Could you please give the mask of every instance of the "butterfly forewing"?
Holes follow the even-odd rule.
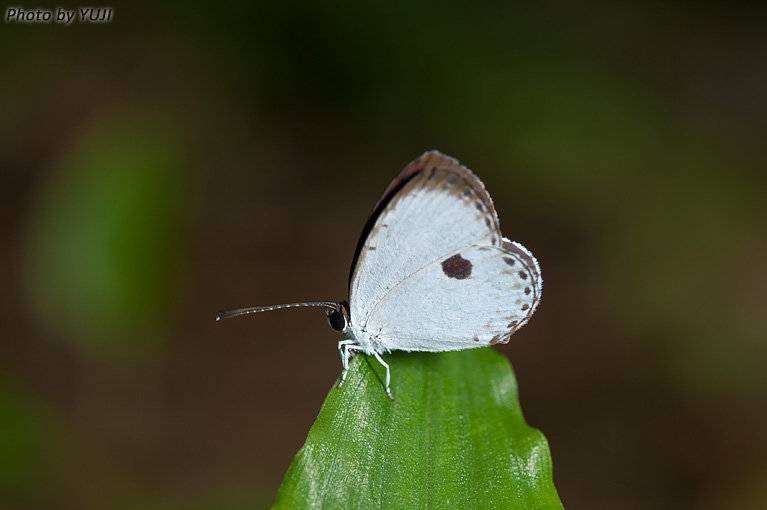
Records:
[[[406,168],[398,178],[406,181],[397,189],[390,187],[379,202],[367,228],[367,235],[360,245],[352,273],[350,285],[350,311],[352,321],[363,326],[376,308],[381,306],[385,297],[409,278],[431,264],[442,261],[462,249],[474,245],[501,248],[502,239],[493,205],[481,182],[469,171],[452,159],[433,152],[425,154]],[[409,297],[398,292],[401,296],[397,306],[409,302]]]
[[[377,305],[367,320],[366,327],[387,350],[435,351],[458,350],[507,342],[511,334],[528,321],[537,305],[540,295],[540,280],[537,265],[532,257],[521,245],[505,242],[503,247],[474,245],[463,248],[448,257],[430,264],[408,277],[388,293]]]

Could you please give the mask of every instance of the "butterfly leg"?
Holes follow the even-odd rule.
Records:
[[[355,349],[355,341],[350,339],[346,339],[338,342],[338,349],[342,360],[342,364],[343,368],[341,379],[338,385],[338,389],[342,386],[345,381],[347,375],[348,369],[348,364],[352,354],[349,350]]]
[[[381,357],[376,351],[372,351],[374,355],[380,364],[385,367],[386,371],[385,382],[385,386],[386,392],[391,401],[394,401],[394,398],[391,392],[390,387],[390,367]]]

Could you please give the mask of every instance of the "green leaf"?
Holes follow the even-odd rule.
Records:
[[[385,357],[391,368],[394,403],[387,398],[383,385],[384,370],[373,358],[360,355],[353,359],[345,386],[331,390],[305,443],[291,465],[278,492],[273,509],[428,508],[562,509],[552,479],[552,466],[547,442],[543,434],[525,423],[518,401],[516,382],[507,359],[489,348],[446,353],[413,353],[395,352]]]

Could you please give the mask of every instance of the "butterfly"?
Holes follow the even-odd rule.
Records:
[[[343,369],[338,388],[346,381],[350,358],[357,352],[373,355],[385,369],[385,391],[392,401],[391,369],[380,355],[394,350],[439,352],[468,349],[508,342],[511,335],[527,323],[540,302],[542,287],[541,268],[532,253],[520,244],[503,238],[492,201],[483,184],[471,171],[452,158],[435,151],[431,151],[410,162],[390,184],[376,204],[358,242],[351,269],[348,302],[320,301],[245,308],[218,312],[217,320],[245,314],[292,307],[324,307],[330,327],[347,337],[337,343]]]

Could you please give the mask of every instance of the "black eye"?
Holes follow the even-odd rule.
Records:
[[[338,310],[332,310],[327,313],[327,319],[329,324],[332,329],[339,332],[343,331],[346,325],[346,320],[342,312]]]

